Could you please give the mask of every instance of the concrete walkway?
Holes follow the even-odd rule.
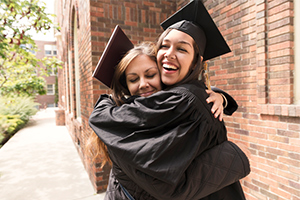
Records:
[[[15,134],[0,150],[0,199],[3,200],[96,200],[100,200],[104,199],[104,194],[96,194],[90,181],[86,171],[69,134],[65,126],[55,126],[55,114],[54,109],[46,109],[38,112],[28,124],[27,126]]]

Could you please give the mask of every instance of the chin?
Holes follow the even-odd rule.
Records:
[[[174,76],[172,76],[168,75],[168,76],[163,75],[162,74],[161,79],[164,84],[169,86],[172,85],[176,84],[177,80]]]
[[[177,82],[175,82],[171,80],[162,80],[163,84],[167,86],[170,86],[175,84]]]

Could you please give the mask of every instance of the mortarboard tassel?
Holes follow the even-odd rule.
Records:
[[[208,67],[207,62],[205,62],[203,63],[204,69],[204,75],[206,80],[206,84],[209,90],[211,90],[210,79],[209,78]]]

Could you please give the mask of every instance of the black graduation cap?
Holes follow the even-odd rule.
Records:
[[[227,53],[231,51],[229,47],[208,12],[203,4],[200,0],[193,0],[179,10],[170,17],[160,24],[165,31],[167,28],[171,28],[179,30],[188,34],[193,38],[198,46],[201,53],[204,61]]]
[[[97,79],[108,87],[111,87],[111,85],[115,70],[116,67],[127,52],[135,46],[132,43],[122,30],[119,25],[117,25],[114,30],[102,55],[100,59],[92,76],[96,78]]]

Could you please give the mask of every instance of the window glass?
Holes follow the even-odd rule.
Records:
[[[57,49],[56,45],[44,45],[44,49],[46,57],[47,56],[56,56],[57,54]]]
[[[47,95],[53,95],[54,93],[54,87],[56,87],[52,84],[47,84]]]

